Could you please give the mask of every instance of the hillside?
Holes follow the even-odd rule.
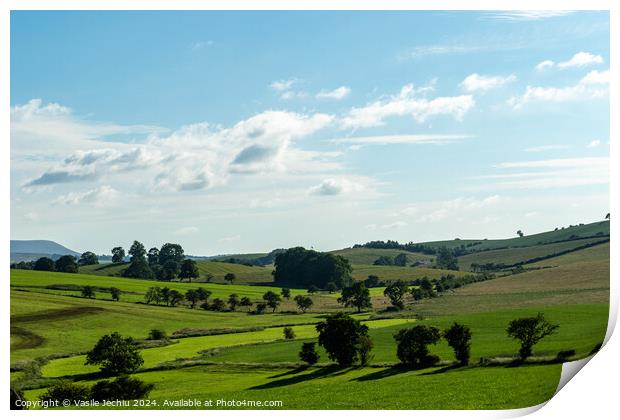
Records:
[[[403,253],[407,255],[409,260],[408,263],[409,265],[417,261],[430,261],[434,257],[424,254],[392,249],[377,249],[371,248],[359,247],[357,248],[347,248],[339,250],[329,251],[331,254],[344,256],[352,265],[372,265],[379,257],[384,256],[390,257],[392,259],[398,255]]]
[[[72,255],[77,257],[81,254],[50,240],[10,240],[10,258],[11,262],[30,261],[43,257],[48,257],[54,259],[56,259],[63,255]]]

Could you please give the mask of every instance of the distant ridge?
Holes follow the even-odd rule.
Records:
[[[34,260],[43,257],[47,257],[55,259],[63,255],[67,255],[80,256],[81,254],[55,242],[50,240],[10,240],[10,256],[11,262],[28,261]]]

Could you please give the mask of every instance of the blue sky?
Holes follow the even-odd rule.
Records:
[[[609,98],[609,17],[607,13],[363,12],[12,12],[11,19],[11,232],[12,239],[52,239],[79,251],[90,250],[103,253],[138,238],[149,247],[177,241],[192,255],[260,251],[297,245],[327,250],[376,239],[419,241],[457,237],[490,238],[514,236],[517,229],[530,233],[601,219],[608,210]]]

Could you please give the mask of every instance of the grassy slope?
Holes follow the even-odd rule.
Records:
[[[519,248],[511,248],[479,252],[462,256],[458,258],[458,264],[462,270],[469,270],[471,264],[476,263],[480,264],[491,263],[511,265],[539,257],[543,257],[561,252],[566,252],[581,246],[597,242],[602,239],[593,238],[589,239],[575,240],[542,245],[538,245]]]
[[[560,241],[569,240],[574,235],[581,238],[595,236],[600,232],[605,236],[609,236],[609,221],[602,221],[582,225],[584,226],[575,226],[563,229],[525,236],[520,238],[518,237],[508,239],[490,240],[471,239],[451,240],[424,242],[424,244],[436,247],[442,246],[453,247],[458,247],[477,242],[482,242],[479,244],[466,249],[473,250],[483,250],[510,247],[516,247],[531,246]]]
[[[372,274],[377,275],[380,279],[385,281],[404,280],[413,280],[427,276],[431,279],[436,279],[440,278],[442,274],[449,274],[462,275],[466,273],[456,271],[435,269],[430,268],[418,267],[381,266],[369,265],[359,265],[354,267],[352,275],[355,280],[363,280]]]
[[[271,273],[273,269],[272,267],[247,266],[240,264],[236,264],[208,261],[197,261],[200,275],[199,281],[204,281],[207,273],[214,276],[213,282],[225,283],[224,276],[228,273],[232,273],[236,275],[235,283],[241,284],[268,283],[273,281]],[[107,276],[121,276],[121,273],[129,264],[100,264],[80,267],[80,274],[87,274]]]

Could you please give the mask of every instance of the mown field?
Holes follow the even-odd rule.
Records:
[[[308,313],[299,313],[292,302],[285,301],[277,311],[253,316],[244,311],[214,312],[182,306],[174,308],[140,303],[148,286],[167,286],[183,292],[198,284],[146,281],[96,275],[51,273],[11,270],[11,362],[16,370],[10,373],[14,386],[23,387],[26,398],[35,399],[59,378],[92,384],[101,378],[95,367],[84,365],[85,355],[102,335],[115,331],[143,340],[151,329],[161,329],[169,333],[195,331],[202,336],[173,338],[166,346],[140,350],[146,364],[134,376],[155,385],[150,397],[163,409],[165,400],[184,398],[240,400],[281,400],[283,409],[484,409],[517,408],[539,404],[552,396],[559,380],[561,364],[553,361],[559,351],[574,350],[576,359],[587,356],[602,342],[607,326],[609,295],[609,242],[525,266],[528,271],[468,285],[416,303],[408,299],[405,311],[384,311],[388,303],[381,288],[371,288],[374,310],[353,315],[367,324],[374,344],[373,357],[368,367],[336,368],[321,348],[318,366],[304,368],[297,357],[302,343],[318,339],[315,325],[331,312],[342,309],[336,300],[340,293],[312,295],[316,306]],[[420,370],[405,369],[397,365],[395,332],[413,325],[431,325],[446,329],[454,320],[472,327],[471,365],[455,369],[452,349],[443,341],[429,349],[442,359],[438,366]],[[506,326],[511,320],[541,312],[560,328],[535,346],[531,362],[514,368],[507,363],[517,355],[519,344],[506,335]],[[381,267],[356,263],[354,276],[361,280],[374,273],[383,279],[437,278],[441,271],[427,268]],[[199,284],[223,299],[233,293],[259,300],[266,290],[281,291],[276,287],[239,284]],[[119,303],[111,301],[107,293],[97,292],[96,300],[78,297],[80,291],[48,289],[55,285],[118,287],[124,292]],[[583,240],[575,240],[564,243],[511,249],[512,254],[500,249],[491,259],[495,263],[507,255],[539,255]],[[16,371],[39,357],[40,372]],[[292,326],[296,339],[285,340],[282,330],[285,325]],[[308,293],[303,290],[293,290],[293,295]],[[594,231],[601,226],[594,224],[587,231]]]

